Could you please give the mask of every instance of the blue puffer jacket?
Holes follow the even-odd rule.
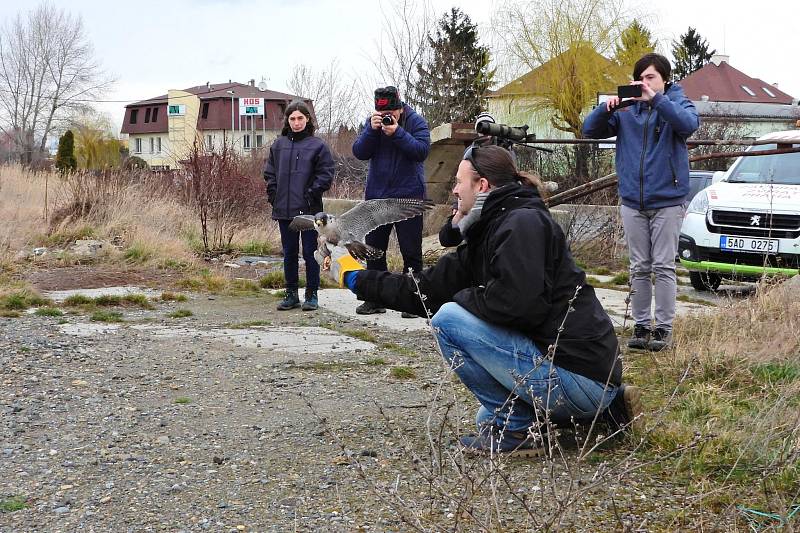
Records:
[[[271,147],[263,174],[267,184],[267,195],[272,208],[272,218],[276,220],[283,219],[291,219],[298,214],[315,214],[323,210],[322,203],[322,194],[330,188],[334,173],[334,163],[330,150],[321,139],[311,136],[305,136],[298,140],[292,140],[292,133],[275,140]]]
[[[363,130],[353,145],[353,153],[356,158],[370,161],[365,192],[365,199],[385,198],[425,198],[425,190],[424,161],[427,157],[430,149],[430,134],[427,121],[404,103],[399,126],[391,137],[383,134],[381,130],[372,130],[369,117]]]
[[[598,105],[587,117],[583,126],[583,136],[591,138],[605,138],[617,135],[616,156],[616,168],[619,181],[619,193],[622,204],[638,210],[655,209],[679,205],[684,202],[689,191],[689,164],[686,140],[699,126],[699,118],[694,105],[685,95],[683,90],[678,84],[671,84],[664,94],[658,92],[650,103],[642,102],[608,113],[605,104]]]

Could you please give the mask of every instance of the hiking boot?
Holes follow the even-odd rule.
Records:
[[[364,315],[380,313],[385,313],[386,309],[373,302],[366,301],[360,305],[356,309],[356,313],[359,314]]]
[[[318,297],[317,290],[313,289],[306,289],[304,301],[301,308],[304,311],[310,311],[317,310],[319,306],[318,303]]]
[[[401,312],[401,318],[420,318],[418,315],[403,311],[405,312]]]
[[[664,328],[656,328],[653,332],[648,345],[650,351],[657,352],[672,346],[672,331]]]
[[[628,340],[628,347],[632,349],[640,349],[642,350],[647,348],[651,337],[651,330],[646,326],[636,324],[634,328],[633,336]]]
[[[606,421],[609,426],[613,431],[629,429],[635,431],[642,431],[644,427],[643,411],[641,401],[641,391],[637,386],[622,384],[618,389],[617,394],[609,406],[603,414]]]
[[[533,434],[529,432],[512,432],[493,425],[489,425],[482,428],[478,435],[460,437],[459,441],[467,453],[492,455],[499,454],[510,457],[537,457],[545,455],[547,451],[543,434]]]
[[[277,305],[277,310],[281,311],[294,309],[295,308],[300,307],[300,303],[297,289],[291,289],[287,288],[285,291],[285,296],[283,300]]]

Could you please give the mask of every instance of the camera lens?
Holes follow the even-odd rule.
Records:
[[[392,115],[390,114],[385,114],[384,116],[383,114],[381,121],[383,125],[392,125],[394,121]]]

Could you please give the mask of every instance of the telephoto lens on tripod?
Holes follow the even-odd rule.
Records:
[[[502,124],[497,124],[486,121],[483,121],[476,124],[476,131],[481,134],[498,137],[511,140],[524,142],[528,136],[527,131],[527,126],[520,128],[512,127]]]

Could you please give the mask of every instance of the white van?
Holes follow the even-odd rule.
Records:
[[[693,287],[698,290],[716,290],[722,278],[739,279],[759,278],[762,274],[782,274],[791,276],[800,273],[800,152],[795,153],[739,157],[728,170],[715,175],[712,185],[698,193],[689,204],[681,229],[678,254],[682,265],[689,270]],[[752,146],[747,151],[765,151],[780,148],[800,148],[800,129],[767,134],[758,140],[774,140],[774,144]]]

